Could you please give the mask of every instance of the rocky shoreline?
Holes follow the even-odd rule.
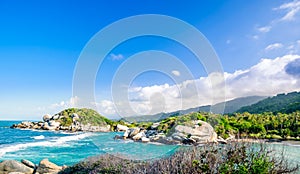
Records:
[[[19,124],[15,124],[11,126],[11,128],[18,129],[33,129],[40,130],[61,131],[67,131],[76,132],[80,131],[93,132],[109,132],[111,128],[111,126],[110,125],[98,126],[93,125],[90,123],[84,124],[79,121],[81,116],[77,115],[79,114],[73,113],[70,120],[71,121],[70,125],[65,125],[63,121],[66,117],[67,116],[61,115],[54,115],[52,116],[48,114],[44,116],[43,117],[43,121],[35,122],[24,121]]]
[[[209,143],[227,143],[228,140],[234,139],[234,137],[231,137],[226,140],[220,137],[218,137],[212,126],[206,122],[199,120],[191,121],[189,126],[181,125],[177,125],[172,128],[172,134],[171,132],[167,134],[157,131],[157,128],[160,123],[153,123],[150,129],[146,130],[138,127],[134,128],[129,128],[123,125],[117,125],[117,131],[122,131],[124,132],[122,136],[118,135],[115,136],[114,139],[130,139],[135,141],[139,141],[145,143],[152,142],[156,142],[166,144],[174,144],[178,145],[185,144],[191,144],[195,145]]]
[[[165,144],[174,144],[178,145],[183,144],[191,144],[195,145],[207,143],[220,143],[224,144],[234,139],[236,137],[231,136],[225,140],[221,137],[218,137],[212,126],[208,123],[200,120],[190,120],[188,124],[184,124],[174,125],[169,132],[162,132],[158,130],[158,128],[162,122],[152,123],[151,127],[146,129],[141,127],[129,127],[125,125],[119,124],[113,127],[107,124],[108,125],[97,126],[90,123],[83,124],[81,120],[82,120],[82,116],[76,113],[72,113],[69,117],[67,117],[61,114],[57,114],[52,116],[48,114],[43,117],[43,121],[35,122],[29,122],[27,121],[12,125],[11,128],[16,129],[30,129],[41,130],[56,131],[79,132],[109,132],[113,131],[120,132],[124,132],[122,136],[117,135],[113,139],[130,139],[134,141],[144,142],[142,143],[155,142]],[[66,125],[65,120],[69,118],[69,125]],[[131,123],[123,123],[129,125]]]
[[[66,166],[59,166],[51,162],[47,159],[44,159],[39,162],[39,164],[35,164],[30,161],[23,159],[21,162],[13,160],[7,160],[0,162],[0,174],[46,174],[44,173],[52,174],[56,174],[68,167]]]

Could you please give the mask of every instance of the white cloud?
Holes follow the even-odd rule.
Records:
[[[47,113],[46,112],[50,114],[54,114],[63,110],[69,108],[77,107],[78,101],[79,103],[79,99],[76,95],[75,97],[71,97],[70,99],[66,101],[62,101],[57,103],[51,104],[50,106],[44,107],[38,107],[37,110],[38,110],[40,114],[38,115],[42,115]]]
[[[181,73],[177,70],[173,70],[172,73],[172,74],[176,76],[180,76]]]
[[[113,102],[108,100],[103,100],[98,103],[96,102],[97,103],[92,103],[92,105],[96,106],[96,107],[100,114],[107,116],[111,116],[116,114],[116,112],[115,107]]]
[[[288,52],[288,54],[300,54],[300,40],[298,40],[293,42],[292,42],[288,44],[287,43],[286,49]]]
[[[198,79],[185,81],[179,84],[173,85],[166,84],[142,87],[136,87],[129,89],[129,99],[131,112],[129,112],[127,106],[119,105],[118,111],[122,114],[122,110],[126,110],[129,115],[124,115],[122,116],[153,114],[163,112],[168,112],[200,106],[224,101],[221,94],[226,94],[226,100],[240,97],[256,95],[265,96],[269,96],[284,92],[299,91],[300,89],[300,79],[286,72],[286,66],[297,59],[300,60],[300,56],[296,55],[288,55],[272,59],[263,59],[257,64],[245,70],[239,70],[232,73],[224,73],[223,75],[225,79],[226,89],[224,92],[221,88],[212,89],[211,80],[214,79],[220,79],[220,73],[215,73],[211,74],[207,77],[202,77]],[[108,101],[103,101],[102,105],[105,112],[112,114],[114,112],[112,107],[113,103]],[[223,85],[222,81],[215,81],[216,85]]]
[[[283,47],[283,44],[279,43],[273,43],[275,44],[271,44],[266,47],[265,50],[268,51],[281,48]]]
[[[270,31],[272,27],[270,26],[263,26],[265,27],[261,27],[257,29],[259,32],[266,33]]]
[[[300,1],[298,0],[293,1],[288,3],[285,3],[280,6],[279,7],[274,9],[275,10],[285,10],[286,12],[284,16],[280,18],[280,21],[290,21],[294,20],[296,15],[299,13],[300,9]]]
[[[199,106],[212,104],[224,101],[222,97],[225,94],[227,100],[239,97],[251,96],[255,95],[264,96],[270,96],[275,94],[300,90],[300,81],[298,71],[295,71],[298,67],[300,60],[300,55],[287,55],[282,57],[278,57],[274,59],[263,59],[257,64],[245,70],[238,70],[232,73],[225,72],[224,74],[217,73],[213,73],[208,76],[197,79],[184,81],[181,83],[173,85],[168,84],[139,87],[133,87],[128,89],[128,101],[122,102],[117,104],[109,100],[102,100],[97,103],[91,103],[91,108],[97,109],[99,113],[110,118],[118,115],[123,116],[154,114],[162,112],[169,112],[178,110],[191,108]],[[80,99],[77,96],[67,101],[62,101],[44,109],[42,110],[52,114],[56,113],[63,109],[75,106]],[[217,88],[212,89],[212,81]],[[226,86],[225,91],[221,86],[225,83]],[[123,103],[130,102],[130,106]],[[222,75],[225,80],[225,82],[221,79]],[[289,67],[289,72],[286,68]]]
[[[110,54],[111,59],[114,60],[120,60],[124,58],[125,57],[121,54],[112,54],[114,53]]]

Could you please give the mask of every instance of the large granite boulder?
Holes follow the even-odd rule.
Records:
[[[129,128],[130,132],[128,136],[131,138],[138,134],[140,132],[140,128],[131,128],[130,130]]]
[[[145,135],[144,131],[142,131],[140,132],[131,138],[134,140],[139,140],[143,138],[144,137],[146,137],[146,133]]]
[[[43,116],[43,120],[44,122],[48,122],[52,117],[51,115],[47,114]]]
[[[53,120],[51,121],[49,121],[49,126],[52,127],[58,128],[61,124],[61,123]]]
[[[184,125],[177,125],[174,130],[175,130],[171,137],[176,140],[180,141],[189,142],[193,143],[193,142],[197,143],[201,143],[216,142],[217,138],[217,135],[214,130],[212,126],[206,122],[198,120],[190,122],[192,124],[188,126]]]
[[[127,131],[129,128],[126,126],[119,124],[118,123],[116,130],[116,131],[120,132],[123,131]]]
[[[62,167],[61,166],[57,166],[57,165],[51,162],[47,159],[43,159],[42,162],[41,160],[37,168],[36,172],[41,174],[44,173],[48,173],[55,174],[59,173],[62,169]]]
[[[98,126],[94,126],[89,123],[85,125],[81,124],[76,125],[72,125],[75,130],[83,131],[92,132],[110,132],[111,128],[111,126],[109,125]]]
[[[17,172],[27,174],[32,174],[34,171],[34,169],[29,167],[25,165],[20,162],[13,160],[7,160],[0,163],[0,173],[8,173]]]
[[[23,159],[22,158],[21,163],[27,166],[28,167],[35,169],[36,168],[35,164],[28,160]]]

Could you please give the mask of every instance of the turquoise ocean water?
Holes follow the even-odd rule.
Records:
[[[117,133],[69,133],[61,132],[41,131],[10,129],[9,126],[19,122],[15,121],[0,121],[0,161],[10,159],[18,160],[27,159],[37,164],[42,159],[47,158],[51,161],[59,165],[72,165],[90,156],[94,156],[106,153],[117,154],[133,159],[139,159],[144,160],[153,159],[173,154],[178,148],[178,146],[153,144],[147,144],[130,141],[118,140],[114,140],[113,138]],[[284,148],[286,157],[295,164],[300,164],[300,145],[284,144],[269,144],[279,151]]]
[[[160,157],[174,153],[179,146],[148,144],[134,142],[130,140],[126,141],[122,140],[114,140],[113,138],[117,133],[112,132],[110,133],[70,133],[50,131],[25,130],[13,129],[8,128],[13,124],[19,123],[15,121],[0,121],[0,161],[10,159],[18,160],[27,159],[37,164],[42,159],[47,158],[51,161],[59,165],[72,165],[90,156],[94,156],[106,153],[116,154],[133,159],[137,159],[146,160]]]

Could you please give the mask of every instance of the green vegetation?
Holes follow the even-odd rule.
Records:
[[[300,92],[291,92],[293,93],[283,94],[279,94],[276,96],[267,98],[267,99],[262,100],[255,104],[248,106],[243,107],[236,112],[242,113],[244,112],[255,113],[262,113],[266,112],[281,113],[291,113],[300,110]]]
[[[102,116],[98,113],[95,111],[91,109],[81,108],[83,109],[74,108],[71,108],[64,110],[56,115],[65,116],[57,120],[64,126],[70,126],[72,123],[72,115],[75,113],[79,115],[80,117],[80,119],[78,121],[83,124],[87,124],[89,123],[94,126],[98,126],[113,125],[114,123],[114,121],[108,119]]]
[[[286,161],[283,152],[281,156],[275,155],[275,151],[269,149],[263,144],[232,143],[227,145],[221,146],[208,144],[200,147],[190,147],[182,148],[172,155],[161,159],[146,161],[135,161],[120,157],[107,154],[105,155],[90,158],[66,169],[60,172],[62,174],[70,174],[97,173],[101,174],[110,173],[118,174],[124,173],[133,174],[138,173],[142,174],[153,173],[185,173],[189,174],[200,173],[208,174],[213,173],[217,174],[226,173],[230,174],[231,173],[245,174],[252,173],[266,174],[271,173],[296,173],[300,167],[296,166],[292,166]]]
[[[300,112],[299,111],[288,114],[284,114],[280,113],[274,114],[269,112],[267,113],[258,114],[242,113],[243,114],[237,113],[230,116],[224,115],[219,121],[218,125],[215,126],[215,129],[218,134],[224,138],[227,138],[229,134],[237,134],[242,137],[260,138],[264,138],[287,139],[299,140],[300,134]]]
[[[175,125],[188,125],[194,120],[199,120],[206,121],[210,120],[212,122],[217,122],[217,119],[215,118],[219,118],[219,115],[206,113],[204,112],[194,112],[192,113],[180,116],[172,117],[167,118],[161,121],[157,129],[160,132],[166,133],[167,134],[173,131],[171,129],[175,127]]]

